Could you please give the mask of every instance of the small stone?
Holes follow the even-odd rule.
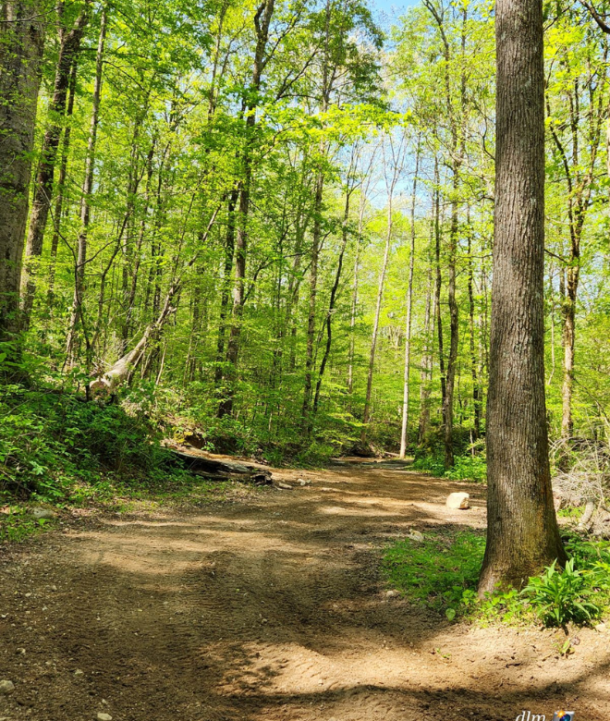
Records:
[[[605,633],[607,629],[607,627],[605,623],[600,623],[596,625],[595,626],[595,630],[599,632],[600,633]]]
[[[56,513],[50,509],[41,507],[37,507],[32,509],[31,514],[37,519],[52,519],[57,518],[57,513]]]
[[[17,654],[25,655],[26,653],[26,649],[24,648],[17,648],[16,651]]]
[[[14,683],[12,681],[4,679],[6,680],[0,680],[0,695],[9,695],[13,693],[15,689]]]
[[[97,717],[97,721],[112,721],[112,716],[107,713],[103,712],[98,712]]]
[[[465,510],[470,508],[469,500],[470,496],[468,493],[462,492],[456,492],[450,494],[447,498],[446,502],[446,506],[451,509]]]
[[[311,481],[307,479],[298,479],[297,482],[302,487],[311,485]]]
[[[385,595],[386,595],[387,598],[394,598],[399,596],[399,592],[396,590],[388,590]]]
[[[277,487],[283,490],[291,490],[294,488],[290,485],[282,482],[278,482]]]
[[[82,670],[78,669],[77,668],[74,672],[75,677],[76,676],[80,676],[84,675],[84,672]]]
[[[407,538],[420,543],[424,541],[425,540],[423,535],[420,531],[412,530],[407,536]]]

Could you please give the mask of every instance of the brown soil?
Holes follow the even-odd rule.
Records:
[[[566,638],[561,631],[454,625],[387,592],[379,573],[380,547],[414,527],[424,532],[430,525],[484,525],[483,491],[479,486],[466,487],[475,500],[471,511],[448,511],[443,504],[447,493],[465,487],[398,469],[361,464],[316,473],[278,472],[281,479],[312,478],[312,486],[288,491],[266,489],[242,501],[80,521],[23,546],[0,566],[0,678],[14,681],[14,694],[0,697],[0,719],[43,721],[88,721],[102,711],[117,721],[212,721],[241,719],[251,721],[401,721],[514,720],[523,709],[552,718],[554,710],[564,706],[576,712],[575,721],[608,721],[610,717],[610,634],[582,629],[574,654],[563,659],[557,651]]]

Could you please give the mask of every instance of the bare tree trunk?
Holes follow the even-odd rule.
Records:
[[[416,233],[415,228],[415,219],[416,197],[421,145],[421,137],[419,137],[417,146],[415,168],[412,192],[411,215],[411,232],[410,259],[407,296],[407,301],[405,335],[405,354],[404,367],[403,390],[402,424],[401,429],[400,458],[405,459],[408,436],[409,382],[411,355],[412,308],[413,300],[413,287],[415,244]]]
[[[459,326],[458,309],[456,297],[456,264],[458,225],[458,208],[457,197],[459,178],[459,173],[457,167],[453,168],[453,195],[451,215],[451,223],[449,235],[448,280],[448,302],[450,318],[450,334],[449,355],[447,364],[446,387],[443,405],[444,463],[447,468],[454,466],[453,436],[454,392],[456,369],[458,354],[458,340]]]
[[[351,310],[350,315],[350,332],[349,357],[347,387],[348,393],[350,397],[350,412],[351,410],[351,399],[353,392],[353,371],[355,355],[355,327],[358,305],[359,279],[359,271],[362,236],[363,219],[365,204],[365,196],[363,192],[361,197],[356,248],[354,263],[352,294]]]
[[[383,163],[386,175],[385,180],[388,198],[386,234],[383,260],[379,277],[374,320],[369,357],[367,384],[363,417],[363,426],[361,434],[361,442],[365,443],[370,419],[371,403],[375,360],[379,326],[390,247],[393,234],[393,199],[396,186],[404,161],[404,147],[405,139],[404,134],[399,141],[398,147],[395,147],[393,139],[390,135],[388,141],[391,152],[391,171],[388,176],[390,163],[386,161],[385,145],[383,147]]]
[[[446,389],[445,364],[444,357],[444,343],[441,306],[442,277],[441,268],[441,256],[440,252],[441,240],[440,205],[440,181],[438,163],[438,157],[436,157],[434,174],[435,180],[435,194],[434,207],[435,229],[435,250],[436,272],[435,295],[436,322],[438,341],[439,364],[441,393],[441,399],[442,407],[445,407]]]
[[[469,310],[469,326],[470,340],[469,345],[470,351],[471,373],[473,387],[472,391],[473,403],[473,440],[477,440],[480,436],[481,432],[481,405],[480,390],[477,366],[478,361],[477,359],[475,337],[475,314],[474,291],[474,266],[472,256],[472,237],[469,226],[468,231],[468,288]],[[470,217],[468,221],[470,226]]]
[[[239,195],[238,190],[234,188],[229,195],[227,213],[227,224],[225,240],[225,252],[218,331],[215,376],[215,385],[219,388],[223,378],[223,364],[225,360],[225,347],[226,325],[230,296],[230,287],[235,247],[235,209]]]
[[[96,147],[103,69],[103,60],[107,20],[107,8],[105,5],[102,12],[99,38],[96,59],[96,70],[93,97],[91,123],[87,149],[84,178],[81,202],[81,227],[77,242],[77,260],[75,270],[75,286],[72,310],[66,345],[66,354],[68,363],[73,366],[75,359],[77,322],[79,322],[84,333],[83,297],[85,278],[85,267],[87,260],[87,244],[91,210],[90,203],[94,176]],[[88,367],[91,360],[88,347],[87,360]]]
[[[31,172],[31,155],[33,147],[38,93],[40,82],[40,68],[44,42],[44,3],[40,0],[6,0],[0,7],[0,184],[2,195],[0,202],[0,342],[14,339],[19,326],[19,297],[25,229],[28,210],[28,190]]]
[[[55,165],[65,111],[72,67],[79,53],[82,39],[89,17],[91,0],[86,0],[81,12],[70,31],[66,31],[61,24],[64,10],[64,0],[60,0],[58,4],[59,28],[59,52],[56,69],[53,94],[49,107],[49,123],[42,142],[41,153],[33,195],[33,199],[26,245],[26,258],[22,280],[22,327],[27,330],[36,291],[36,279],[37,265],[42,252],[45,230],[53,196]]]
[[[70,121],[73,115],[78,64],[76,58],[72,64],[69,85],[69,94],[66,115],[67,124],[64,130],[61,157],[53,219],[53,233],[51,241],[47,302],[51,314],[55,303],[54,290],[56,261],[59,243],[68,165],[72,129]]]
[[[545,401],[543,277],[544,273],[544,195],[545,165],[543,20],[541,0],[498,0],[496,7],[497,81],[495,233],[492,301],[491,351],[487,422],[488,472],[488,529],[486,550],[479,585],[479,593],[492,592],[498,587],[519,586],[556,559],[565,560],[555,514],[550,477]]]
[[[339,254],[335,279],[331,291],[328,310],[325,323],[327,334],[327,339],[322,360],[320,365],[313,403],[313,415],[317,413],[323,377],[330,353],[332,342],[332,317],[334,312],[337,293],[343,268],[343,261],[348,239],[348,227],[350,208],[350,201],[353,188],[348,187],[346,194],[343,223],[342,226],[342,242]]]
[[[314,203],[314,221],[312,237],[311,259],[309,277],[310,290],[307,329],[307,335],[304,390],[302,412],[303,420],[307,425],[310,408],[312,385],[315,357],[315,330],[318,272],[318,265],[321,237],[321,220],[324,180],[324,174],[320,172],[316,180]]]

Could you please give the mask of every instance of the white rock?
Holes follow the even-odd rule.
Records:
[[[279,482],[278,481],[277,487],[283,490],[291,490],[294,488],[290,485],[285,483]]]
[[[76,676],[80,676],[84,675],[84,672],[82,670],[78,669],[77,668],[74,672],[75,677]]]
[[[112,716],[108,714],[103,712],[99,712],[97,715],[97,720],[100,721],[112,721]]]
[[[15,689],[14,683],[9,680],[0,680],[0,695],[9,695],[13,693]]]
[[[297,482],[300,486],[307,486],[311,485],[311,481],[307,479],[298,479]]]
[[[417,542],[422,542],[425,540],[423,534],[420,532],[416,530],[412,530],[407,536],[407,538]]]
[[[451,509],[457,509],[464,510],[470,508],[469,498],[470,498],[469,494],[464,492],[455,492],[450,494],[447,498],[446,502],[446,506]]]
[[[605,623],[600,623],[595,626],[595,630],[599,632],[600,633],[605,633],[607,629],[607,627]]]
[[[53,519],[57,517],[56,513],[50,509],[45,508],[41,507],[37,507],[32,509],[31,513],[35,518],[40,519]]]

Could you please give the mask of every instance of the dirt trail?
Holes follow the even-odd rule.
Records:
[[[482,489],[468,486],[475,499],[471,512],[448,511],[443,505],[447,493],[464,487],[397,469],[346,466],[308,475],[313,485],[291,491],[263,490],[251,500],[149,514],[110,516],[43,536],[0,567],[0,677],[15,681],[14,695],[0,697],[0,720],[85,721],[105,712],[115,721],[369,721],[514,720],[523,709],[545,715],[548,721],[559,706],[576,711],[575,721],[610,720],[610,635],[584,629],[574,655],[564,659],[557,652],[562,632],[456,626],[387,594],[378,572],[379,549],[391,538],[403,536],[411,527],[424,531],[432,524],[484,525]],[[297,479],[297,472],[279,472],[285,480]]]

